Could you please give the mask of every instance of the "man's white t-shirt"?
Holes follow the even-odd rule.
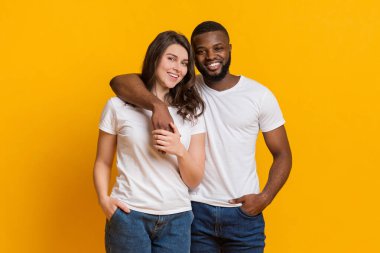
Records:
[[[200,87],[202,95],[206,105],[204,115],[207,133],[206,140],[206,153],[205,174],[201,183],[198,187],[191,191],[191,200],[217,206],[223,206],[227,207],[236,205],[228,203],[229,200],[240,197],[247,194],[260,193],[259,183],[256,168],[255,154],[256,142],[259,131],[265,132],[273,130],[281,126],[285,123],[279,106],[276,99],[269,89],[255,81],[241,75],[237,84],[228,90],[221,91],[217,91],[208,87],[204,82],[201,76],[197,76],[197,82]]]
[[[117,135],[117,162],[118,174],[115,185],[112,190],[111,197],[119,200],[127,204],[130,209],[150,214],[160,215],[164,215],[182,212],[191,210],[190,198],[187,187],[182,180],[180,175],[176,156],[172,155],[159,153],[152,145],[152,141],[151,112],[125,103],[117,97],[113,97],[107,103],[103,111],[99,126],[100,130],[113,135]],[[205,128],[203,116],[199,117],[197,121],[193,123],[187,120],[183,120],[181,116],[177,114],[177,109],[173,107],[169,107],[169,111],[181,135],[181,141],[187,150],[190,144],[191,136],[197,134],[205,132]]]

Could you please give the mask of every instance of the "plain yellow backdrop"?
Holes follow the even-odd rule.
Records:
[[[277,96],[287,121],[286,125],[294,156],[294,164],[290,179],[272,204],[265,210],[268,253],[379,252],[379,197],[380,175],[378,162],[379,151],[380,49],[380,5],[378,1],[360,0],[218,1],[172,1],[86,0],[46,1],[0,0],[0,115],[1,122],[0,157],[1,223],[0,252],[104,252],[103,235],[105,219],[98,204],[92,182],[92,167],[95,155],[99,116],[106,101],[113,94],[108,85],[110,79],[117,74],[139,71],[147,46],[159,32],[172,29],[190,36],[192,30],[200,21],[213,20],[221,22],[229,31],[233,47],[231,73],[247,75],[269,87]],[[266,180],[271,157],[260,137],[258,145],[257,159],[262,187]]]

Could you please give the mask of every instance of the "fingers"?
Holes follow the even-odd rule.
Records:
[[[228,202],[232,204],[244,203],[245,201],[245,196],[242,196],[242,197],[230,200]]]
[[[162,135],[167,136],[173,134],[172,132],[166,130],[160,129],[155,129],[157,130],[153,130],[152,133],[154,135]]]
[[[159,130],[159,129],[168,131],[172,132],[172,127],[171,129],[170,125],[165,125],[152,123],[153,125],[153,129],[158,130]]]
[[[152,134],[155,135],[159,135],[170,136],[174,134],[175,135],[180,136],[180,134],[177,128],[174,124],[175,123],[170,123],[170,126],[173,131],[173,132],[162,129],[156,129],[152,131]]]
[[[169,143],[165,141],[161,140],[155,140],[154,143],[154,145],[166,146],[170,144]]]
[[[168,141],[170,138],[168,136],[160,135],[153,135],[153,139],[156,140]]]
[[[173,122],[169,122],[171,123],[169,124],[172,129],[173,129],[173,133],[179,135],[179,132],[177,128]]]
[[[126,204],[120,201],[118,201],[116,205],[117,205],[117,207],[126,213],[130,213],[130,210]]]
[[[159,145],[154,145],[152,146],[158,150],[158,151],[165,152],[167,151],[167,147]]]

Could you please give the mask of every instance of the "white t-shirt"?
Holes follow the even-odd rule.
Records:
[[[115,185],[112,190],[111,197],[115,198],[127,204],[130,209],[150,214],[161,215],[171,214],[191,210],[190,197],[189,198],[188,188],[182,180],[180,175],[176,156],[172,155],[159,153],[152,145],[152,141],[151,112],[125,103],[117,97],[113,97],[107,103],[103,111],[99,126],[101,130],[110,134],[117,135],[117,162],[118,174]],[[169,111],[181,135],[181,141],[187,150],[190,144],[191,136],[197,134],[205,132],[205,127],[202,115],[194,124],[187,120],[185,122],[181,116],[177,114],[177,109],[173,107],[169,107]]]
[[[255,152],[256,142],[259,131],[265,132],[273,130],[279,127],[285,123],[279,106],[276,99],[269,89],[255,81],[242,76],[235,86],[227,90],[221,91],[217,91],[208,87],[204,82],[201,76],[197,76],[197,81],[201,88],[201,92],[206,105],[204,114],[207,133],[206,140],[206,153],[205,174],[201,183],[198,187],[191,191],[191,200],[217,206],[223,206],[227,207],[236,206],[227,202],[230,200],[248,194],[260,192],[259,183],[256,169]]]

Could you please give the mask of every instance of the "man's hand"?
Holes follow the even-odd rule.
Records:
[[[174,122],[168,110],[167,105],[163,103],[158,103],[160,104],[155,104],[152,111],[152,119],[151,117],[152,125],[154,130],[158,129],[162,129],[164,130],[173,132],[174,130],[170,127],[170,123]]]
[[[113,78],[110,83],[112,89],[118,97],[124,101],[132,104],[139,107],[152,111],[152,123],[153,129],[162,129],[173,132],[173,131],[169,126],[169,122],[174,122],[169,112],[166,104],[148,90],[142,80],[140,74],[123,74],[125,75],[120,75]]]
[[[242,196],[242,197],[230,200],[229,203],[235,204],[242,203],[241,207],[242,211],[251,216],[255,216],[261,213],[270,203],[270,202],[266,196],[261,193],[259,194],[250,194]]]

